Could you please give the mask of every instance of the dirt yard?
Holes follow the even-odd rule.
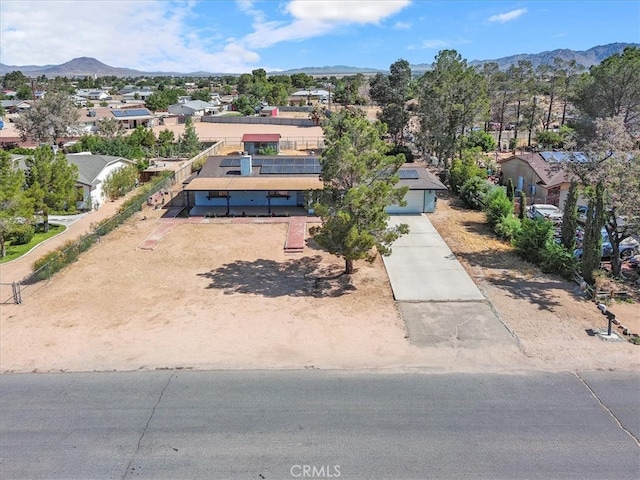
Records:
[[[587,330],[606,328],[608,322],[593,302],[586,299],[577,284],[544,274],[534,267],[518,258],[509,245],[496,239],[485,222],[483,213],[465,209],[457,198],[446,196],[438,201],[438,211],[429,218],[496,310],[509,329],[517,335],[525,354],[541,368],[559,368],[576,369],[588,367],[599,369],[638,368],[640,364],[640,346],[635,346],[628,342],[606,342],[588,334]],[[609,306],[621,323],[640,333],[640,307],[638,303],[617,302]]]

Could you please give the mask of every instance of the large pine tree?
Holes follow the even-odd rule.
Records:
[[[363,259],[373,261],[378,253],[388,255],[391,251],[390,246],[400,235],[408,232],[407,224],[389,228],[386,207],[392,204],[404,204],[405,188],[397,188],[398,177],[397,172],[404,162],[404,155],[389,156],[385,154],[389,148],[382,138],[386,130],[384,124],[379,122],[371,123],[360,110],[345,110],[332,116],[324,128],[326,148],[321,157],[323,188],[313,206],[316,213],[322,220],[322,226],[312,228],[311,233],[318,244],[325,248],[331,253],[345,259],[345,273],[350,274],[354,272],[353,261]]]

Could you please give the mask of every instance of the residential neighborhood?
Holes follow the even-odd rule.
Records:
[[[526,59],[509,65],[469,62],[453,49],[442,49],[428,69],[420,69],[401,58],[382,71],[337,75],[273,72],[260,68],[237,74],[151,74],[36,76],[18,68],[0,76],[0,381],[0,395],[20,397],[22,375],[92,375],[131,374],[116,395],[135,394],[156,401],[136,439],[138,448],[118,477],[131,478],[148,459],[201,455],[187,444],[198,429],[212,428],[203,451],[215,451],[227,438],[225,422],[255,399],[265,400],[260,415],[274,407],[274,395],[307,398],[307,408],[341,412],[345,400],[330,392],[353,388],[366,395],[379,375],[392,392],[424,410],[401,420],[401,431],[411,433],[417,417],[429,419],[442,406],[468,402],[491,430],[519,390],[541,404],[540,427],[509,420],[503,439],[524,435],[535,449],[561,439],[569,416],[605,407],[603,438],[617,438],[616,448],[626,452],[637,443],[634,419],[635,372],[640,368],[640,101],[640,48],[625,46],[586,70],[559,56],[536,67]],[[304,472],[341,472],[341,465],[309,466],[301,462],[324,462],[314,430],[302,421],[294,430],[310,459],[290,460],[289,478],[305,477]],[[157,425],[196,397],[212,408],[182,435],[167,441]],[[12,418],[0,421],[0,434],[13,438],[0,454],[14,479],[24,463],[17,401],[12,399]],[[561,397],[541,398],[527,386],[532,377],[571,399],[553,419],[545,419]],[[454,393],[404,381],[408,374],[461,382]],[[174,384],[204,377],[211,373],[212,385],[184,388],[179,397]],[[227,401],[228,381],[247,390],[232,404]],[[333,382],[326,397],[317,393],[317,379],[325,375]],[[263,382],[259,394],[245,385],[247,371]],[[615,458],[625,475],[636,472],[625,454]],[[377,473],[353,478],[406,478],[376,467]],[[348,407],[363,412],[362,424],[372,421],[371,404]],[[261,420],[247,414],[248,444]],[[77,462],[76,439],[59,440]],[[584,478],[606,478],[600,467],[590,465]],[[614,103],[603,93],[609,85],[619,86]],[[58,465],[32,478],[68,471]],[[140,382],[141,374],[157,375],[151,383]],[[81,58],[77,65],[96,65],[95,59]],[[162,437],[159,448],[144,435]],[[221,381],[211,399],[202,395]],[[424,476],[455,478],[426,470]],[[574,437],[591,438],[588,428]],[[556,478],[560,471],[539,470]]]

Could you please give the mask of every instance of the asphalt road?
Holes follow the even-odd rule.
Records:
[[[394,479],[486,478],[491,479],[640,479],[640,375],[622,372],[489,374],[351,373],[307,370],[284,372],[209,372],[169,371],[114,373],[0,375],[0,479],[288,479],[295,478]]]

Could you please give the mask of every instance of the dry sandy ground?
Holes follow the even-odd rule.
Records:
[[[145,210],[110,235],[47,284],[27,288],[23,305],[0,304],[0,371],[76,371],[175,368],[225,369],[326,368],[450,371],[517,371],[531,368],[551,370],[596,369],[637,369],[640,365],[640,348],[627,342],[608,343],[587,335],[585,330],[607,325],[593,305],[574,294],[572,285],[543,275],[518,262],[506,246],[485,235],[482,214],[465,212],[442,199],[432,221],[488,297],[505,324],[517,335],[520,349],[497,345],[490,349],[419,348],[408,342],[406,329],[395,304],[382,261],[357,263],[358,272],[350,279],[340,275],[343,264],[310,243],[303,254],[284,254],[287,224],[182,224],[172,228],[152,252],[138,247],[158,227],[161,210]],[[19,273],[48,248],[43,246],[22,261],[0,267],[0,272]],[[224,126],[230,136],[269,130],[261,126]],[[322,134],[311,129],[275,128],[278,133],[289,136]],[[104,209],[71,228],[74,234],[82,234]],[[620,318],[638,317],[636,305],[621,305]],[[208,136],[208,128],[219,131],[220,125],[196,124],[200,137]]]
[[[421,349],[410,344],[393,299],[382,262],[360,262],[352,279],[341,275],[342,263],[310,244],[302,254],[286,255],[283,250],[287,224],[179,224],[151,252],[138,247],[154,231],[159,210],[145,210],[85,254],[81,260],[54,277],[51,283],[28,295],[22,305],[2,305],[1,371],[88,370],[121,370],[167,368],[266,368],[373,368],[402,369],[415,367],[438,369],[498,369],[523,367],[526,358],[516,351],[476,352],[455,363],[459,352]]]
[[[469,273],[492,304],[502,320],[519,339],[523,351],[539,368],[594,369],[638,369],[640,365],[640,347],[627,342],[605,342],[586,333],[591,329],[607,329],[607,320],[593,302],[586,299],[576,284],[556,277],[543,274],[531,265],[520,260],[513,252],[511,247],[495,238],[486,224],[483,213],[463,209],[456,198],[445,198],[438,201],[438,211],[429,218]],[[609,307],[621,322],[640,333],[640,307],[638,303],[615,303]]]

